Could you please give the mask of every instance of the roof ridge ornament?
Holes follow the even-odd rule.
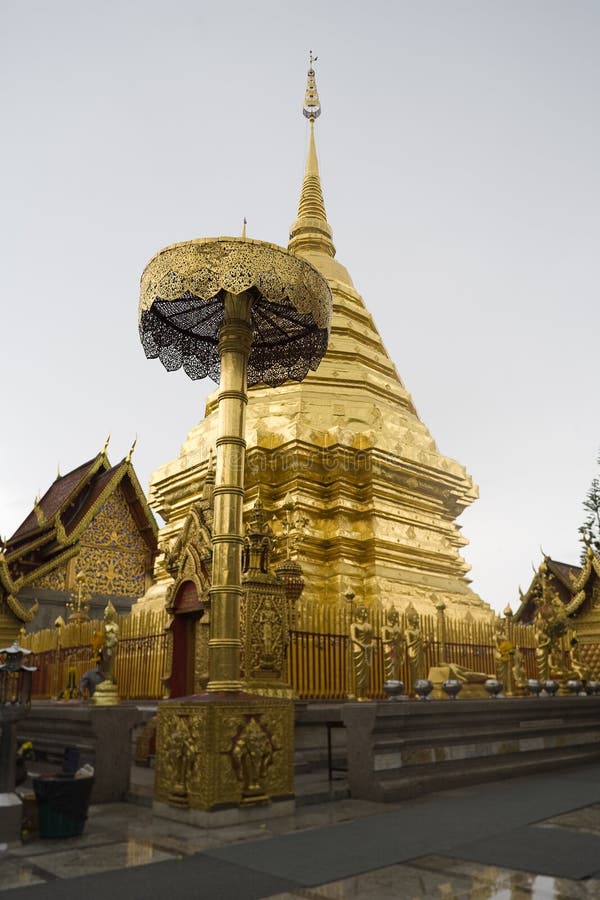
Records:
[[[126,463],[130,463],[137,443],[138,437],[137,433],[127,455],[125,461]]]

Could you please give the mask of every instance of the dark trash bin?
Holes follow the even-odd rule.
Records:
[[[92,776],[76,778],[61,774],[38,776],[32,780],[33,788],[37,799],[39,832],[41,838],[61,838],[79,835],[83,832],[94,780]]]

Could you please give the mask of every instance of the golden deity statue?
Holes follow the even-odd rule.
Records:
[[[418,613],[410,603],[406,611],[406,620],[407,624],[404,633],[404,639],[405,641],[412,687],[418,680],[427,678],[427,672],[426,651],[429,647],[430,641],[424,637],[421,629],[420,618]]]
[[[114,668],[118,645],[120,629],[117,620],[116,609],[110,600],[104,611],[103,626],[103,643],[99,652],[101,669],[106,681],[115,682]]]
[[[565,609],[556,590],[552,585],[552,579],[545,561],[540,565],[541,583],[539,598],[537,602],[537,610],[534,618],[535,654],[538,679],[542,681],[552,678],[560,680],[565,678],[566,673],[563,661],[562,638],[567,629],[566,621],[567,617]]]
[[[519,696],[527,694],[527,673],[525,667],[523,654],[519,648],[515,646],[513,657],[512,673],[515,695]]]
[[[363,604],[356,609],[350,631],[352,662],[352,670],[354,694],[356,700],[363,701],[368,699],[369,677],[372,659],[374,641],[373,636],[373,630],[369,620],[368,610]]]
[[[514,646],[509,637],[507,630],[507,624],[502,618],[497,617],[495,621],[494,639],[495,643],[493,654],[495,663],[495,672],[497,680],[501,681],[507,691],[511,683],[514,651]]]
[[[541,611],[539,610],[535,613],[534,624],[535,654],[537,676],[540,681],[548,680],[549,676],[549,659],[552,640],[547,628],[547,624]]]
[[[101,642],[98,652],[98,667],[104,678],[96,688],[89,702],[98,705],[116,705],[119,701],[115,677],[115,663],[118,647],[120,629],[118,623],[116,609],[110,600],[104,610],[101,637]]]
[[[381,638],[383,651],[384,665],[384,675],[385,681],[400,680],[400,666],[404,642],[402,631],[399,624],[399,614],[396,609],[390,608],[385,614],[385,618],[381,630]]]
[[[242,786],[242,805],[256,804],[268,801],[264,786],[266,774],[273,761],[273,753],[274,749],[272,738],[266,729],[262,727],[256,717],[251,717],[235,742],[232,751],[232,761],[236,775]]]
[[[172,787],[170,802],[177,806],[185,807],[189,805],[189,780],[194,768],[198,753],[196,743],[193,736],[190,732],[190,721],[182,716],[174,718],[171,729],[167,736],[166,747],[172,766]]]
[[[568,661],[569,677],[586,681],[590,678],[590,670],[582,660],[580,654],[580,646],[576,631],[573,631],[569,642]]]

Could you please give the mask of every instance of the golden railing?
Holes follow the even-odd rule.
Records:
[[[343,601],[338,604],[298,603],[287,655],[288,680],[300,700],[342,700],[349,695],[350,664],[349,634],[353,616],[353,604]],[[115,672],[120,698],[125,699],[162,699],[165,695],[163,678],[171,672],[172,638],[168,625],[171,617],[165,612],[148,612],[119,616],[120,637]],[[33,678],[32,696],[37,700],[61,697],[69,683],[78,685],[83,674],[95,666],[93,643],[102,623],[95,621],[51,629],[24,636],[21,644],[34,652],[28,661],[39,667]],[[493,621],[469,621],[469,617],[458,619],[444,613],[442,634],[439,615],[420,615],[420,623],[424,640],[426,668],[439,665],[441,661],[454,663],[472,671],[493,675],[496,670],[496,633]],[[384,663],[381,633],[385,611],[379,608],[370,608],[369,618],[373,631],[373,641],[368,695],[372,698],[383,697]],[[511,643],[520,649],[527,677],[536,678],[534,633],[532,627],[504,620]],[[400,659],[399,674],[407,693],[412,691],[411,676],[405,656]],[[406,627],[405,616],[401,613],[398,625],[403,632]],[[566,663],[567,638],[562,642]]]
[[[336,605],[300,602],[296,608],[295,630],[291,632],[288,653],[288,679],[299,699],[316,700],[344,699],[348,694],[350,664],[349,631],[356,605],[343,601]],[[440,641],[440,617],[433,615],[420,615],[420,623],[425,645],[426,669],[439,665],[441,661],[454,663],[472,671],[493,675],[497,667],[494,654],[497,645],[494,622],[456,619],[444,614],[445,642]],[[383,689],[384,677],[384,661],[380,634],[384,622],[385,610],[381,608],[370,608],[369,618],[374,634],[368,695],[373,699],[385,696]],[[521,650],[524,665],[528,678],[536,678],[534,636],[532,627],[510,622],[507,627],[511,642]],[[411,675],[406,658],[400,659],[399,674],[408,694],[412,691]],[[399,616],[399,627],[403,632],[407,625],[405,614]]]
[[[165,696],[163,678],[171,672],[172,635],[165,630],[170,620],[166,612],[148,611],[117,617],[120,633],[117,657],[115,663],[115,677],[121,699],[159,699]],[[33,652],[27,663],[38,668],[33,674],[32,693],[33,699],[68,699],[69,684],[77,687],[84,674],[96,666],[93,644],[102,624],[98,621],[71,623],[57,629],[49,629],[23,636],[21,645]]]

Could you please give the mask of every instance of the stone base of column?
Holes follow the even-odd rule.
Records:
[[[292,700],[276,697],[265,697],[241,692],[213,692],[160,703],[157,715],[154,810],[157,814],[206,827],[210,818],[215,825],[245,820],[258,813],[258,817],[286,814],[293,810],[294,708]]]

